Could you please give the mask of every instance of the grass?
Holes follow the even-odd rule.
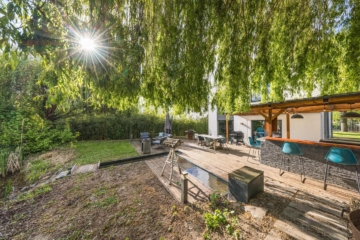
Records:
[[[59,165],[56,165],[52,163],[48,160],[39,159],[34,161],[29,162],[25,170],[25,179],[31,183],[33,183],[40,179],[40,178],[48,173],[52,173],[58,170],[63,166]]]
[[[20,201],[22,201],[34,198],[36,196],[44,194],[51,191],[53,189],[47,184],[45,184],[31,191],[25,193],[19,196],[18,199]]]
[[[333,137],[336,138],[343,138],[356,140],[360,140],[360,133],[356,132],[347,132],[333,131]]]
[[[73,162],[79,165],[91,164],[99,162],[103,162],[125,158],[131,157],[138,156],[138,154],[134,147],[133,147],[129,141],[85,141],[83,142],[77,142],[74,146],[76,149],[76,158]]]

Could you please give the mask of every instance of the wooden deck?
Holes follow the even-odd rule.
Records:
[[[351,198],[360,199],[360,195],[356,192],[336,186],[328,185],[327,190],[323,190],[323,182],[312,179],[307,179],[302,184],[300,180],[300,175],[286,172],[281,176],[279,176],[279,170],[259,163],[249,155],[249,148],[242,146],[229,145],[222,150],[215,150],[206,148],[189,141],[185,141],[185,143],[177,150],[181,151],[180,156],[200,167],[226,180],[228,179],[228,174],[237,169],[247,166],[264,171],[265,183],[264,194],[255,197],[248,205],[260,206],[270,209],[275,205],[270,201],[266,201],[266,197],[275,198],[286,203],[269,234],[263,238],[267,240],[278,239],[287,239],[290,237],[296,239],[352,239],[352,236],[347,214],[341,218],[341,210],[344,208],[349,208]],[[164,157],[146,161],[149,166],[158,177],[168,191],[173,195],[175,199],[180,199],[180,187],[175,184],[168,185],[169,168],[165,169],[165,176],[160,176],[161,171],[166,158]],[[191,182],[189,185],[192,193],[189,197],[189,202],[207,200],[207,195],[212,191],[191,176],[190,175]],[[174,181],[180,181],[179,173],[175,171]]]
[[[222,150],[215,150],[200,146],[191,142],[187,142],[178,149],[183,153],[180,156],[200,167],[205,169],[213,174],[222,178],[228,181],[228,174],[244,166],[247,166],[264,171],[264,177],[281,182],[285,183],[290,186],[319,196],[326,197],[342,202],[349,202],[351,198],[355,198],[360,199],[360,196],[358,192],[332,185],[327,185],[327,190],[323,190],[323,182],[314,179],[306,178],[304,183],[301,183],[299,174],[297,174],[286,172],[281,176],[279,176],[279,169],[260,164],[257,160],[252,158],[252,154],[249,155],[249,148],[242,145],[241,146],[229,145]]]

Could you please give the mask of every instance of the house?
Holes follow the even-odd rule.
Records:
[[[257,128],[263,127],[268,136],[272,136],[274,133],[278,133],[280,137],[301,140],[318,141],[332,138],[332,112],[337,111],[341,112],[351,110],[360,109],[360,92],[355,93],[340,94],[329,96],[321,96],[309,98],[297,99],[288,99],[283,102],[271,103],[263,103],[257,102],[251,103],[251,111],[246,113],[240,113],[232,115],[229,119],[228,124],[228,133],[235,131],[243,131],[245,142],[250,137],[254,137]],[[216,108],[209,111],[208,119],[209,129],[209,134],[216,135],[226,135],[226,120],[225,115],[219,115]],[[299,112],[304,118],[290,118]]]

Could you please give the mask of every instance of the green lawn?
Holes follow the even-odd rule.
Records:
[[[351,139],[356,140],[360,140],[360,133],[354,132],[347,132],[333,131],[333,137],[336,138]]]
[[[76,151],[76,158],[73,162],[79,165],[90,164],[99,162],[103,162],[112,160],[116,160],[131,157],[138,156],[138,153],[129,141],[117,141],[114,140],[110,141],[88,141],[78,142],[74,144]]]

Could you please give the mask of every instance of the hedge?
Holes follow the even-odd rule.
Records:
[[[141,132],[149,132],[153,136],[157,136],[159,132],[164,132],[165,118],[156,115],[142,114],[134,114],[130,115],[125,113],[114,113],[116,114],[98,115],[83,115],[79,118],[73,118],[69,119],[70,128],[73,133],[77,132],[80,133],[78,140],[106,140],[129,139],[132,133],[134,138],[139,138]],[[195,119],[177,118],[172,120],[172,134],[175,136],[182,136],[186,135],[185,130],[192,129],[199,133],[208,133],[208,127],[207,118]]]

